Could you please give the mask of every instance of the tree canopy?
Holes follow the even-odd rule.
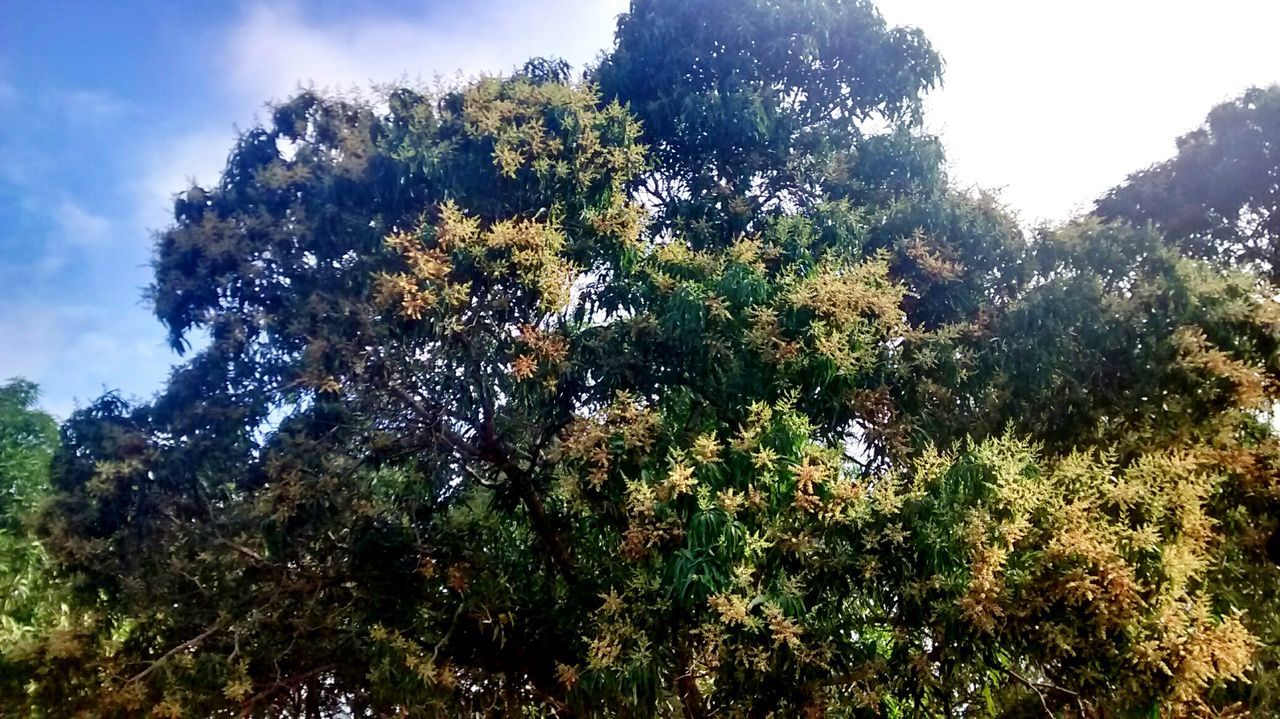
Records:
[[[65,423],[38,529],[69,605],[65,617],[28,640],[10,663],[22,686],[2,687],[11,715],[53,717],[323,716],[816,717],[1228,716],[1275,709],[1278,568],[1266,558],[1266,538],[1277,525],[1279,447],[1270,417],[1280,377],[1280,313],[1266,280],[1228,256],[1194,251],[1163,227],[1083,219],[1027,237],[997,199],[951,186],[938,141],[920,130],[921,95],[940,82],[942,61],[918,31],[892,27],[864,0],[634,0],[610,51],[579,80],[554,59],[438,92],[402,87],[363,99],[301,91],[240,137],[216,186],[190,188],[176,198],[173,224],[158,237],[151,299],[175,349],[192,352],[153,401],[133,406],[109,394]]]
[[[1236,99],[1217,106],[1209,114],[1203,126],[1178,139],[1176,157],[1136,173],[1097,202],[1096,211],[1100,216],[1158,225],[1189,256],[1223,260],[1261,272],[1274,283],[1280,280],[1280,84],[1265,88],[1252,88]]]

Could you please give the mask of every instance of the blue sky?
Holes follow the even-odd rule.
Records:
[[[164,226],[169,199],[192,179],[213,183],[238,127],[249,127],[267,100],[284,98],[302,81],[347,89],[381,81],[508,70],[530,55],[560,55],[581,66],[608,45],[614,16],[625,8],[625,0],[400,0],[373,3],[256,1],[232,2],[0,0],[0,379],[22,375],[43,385],[45,406],[60,417],[109,388],[142,398],[157,392],[174,357],[141,297],[150,275],[151,232]],[[947,85],[930,102],[929,126],[947,142],[954,176],[963,183],[1002,189],[1005,200],[1029,222],[1065,217],[1129,172],[1172,153],[1174,136],[1193,127],[1210,107],[1253,84],[1280,82],[1280,66],[1271,35],[1280,24],[1280,2],[1222,0],[1211,5],[1163,0],[1081,0],[1055,3],[1013,0],[882,0],[888,20],[922,27],[948,59]]]

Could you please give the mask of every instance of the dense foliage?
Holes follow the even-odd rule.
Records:
[[[1083,220],[1027,238],[996,200],[950,187],[938,143],[918,130],[921,94],[939,82],[941,61],[918,32],[891,27],[863,0],[634,0],[611,52],[579,82],[554,60],[436,94],[402,87],[370,101],[301,93],[239,139],[218,186],[184,191],[157,249],[152,300],[175,348],[199,347],[152,403],[132,407],[109,395],[66,422],[39,531],[70,602],[69,615],[25,644],[15,666],[29,681],[5,697],[11,714],[37,716],[377,716],[828,717],[1210,716],[1273,710],[1275,602],[1280,579],[1264,548],[1276,524],[1278,447],[1269,417],[1280,376],[1280,311],[1262,278],[1150,226]]]
[[[58,443],[57,427],[53,418],[35,408],[39,393],[34,385],[22,380],[12,380],[0,386],[0,698],[20,695],[26,682],[25,651],[61,619],[59,596],[49,577],[45,553],[33,536],[31,521],[48,492],[50,461]]]

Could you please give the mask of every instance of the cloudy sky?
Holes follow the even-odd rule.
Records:
[[[378,81],[507,71],[531,55],[559,55],[582,67],[606,47],[625,0],[463,0],[181,2],[154,0],[115,3],[63,0],[4,0],[0,2],[0,379],[22,375],[43,385],[45,407],[61,416],[109,388],[142,398],[156,392],[174,358],[163,345],[163,331],[143,304],[153,230],[163,227],[171,195],[193,180],[214,182],[237,129],[251,126],[266,100],[284,98],[301,82],[346,89]],[[1280,82],[1273,32],[1280,24],[1280,3],[1265,0],[1219,0],[1213,4],[1178,0],[881,0],[881,9],[892,23],[921,26],[949,62],[945,87],[931,98],[927,125],[946,139],[953,176],[963,184],[998,189],[1027,224],[1064,219],[1128,173],[1172,154],[1174,137],[1196,126],[1209,108],[1252,85]]]

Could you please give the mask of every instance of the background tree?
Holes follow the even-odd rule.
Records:
[[[49,492],[49,463],[58,443],[57,428],[53,418],[35,408],[38,395],[36,386],[24,380],[12,380],[0,386],[0,684],[2,693],[10,696],[20,691],[27,678],[19,666],[32,636],[49,627],[58,616],[58,598],[47,575],[46,556],[30,529],[34,515]]]
[[[1122,218],[1137,223],[1153,222],[1188,255],[1256,269],[1274,283],[1280,280],[1280,85],[1266,88],[1252,88],[1234,100],[1219,105],[1210,112],[1203,126],[1178,139],[1176,157],[1134,174],[1098,201],[1095,213],[1105,218]]]
[[[662,210],[657,218],[696,246],[725,243],[787,207],[822,200],[822,181],[843,175],[853,163],[867,127],[919,118],[921,94],[940,83],[942,61],[917,29],[888,27],[872,3],[861,0],[808,3],[780,3],[721,0],[691,4],[672,0],[638,0],[618,22],[617,45],[593,73],[605,95],[625,101],[644,126],[651,160],[658,170],[635,180]]]
[[[1247,270],[1273,285],[1280,281],[1280,126],[1280,85],[1263,88],[1251,88],[1237,98],[1211,109],[1203,126],[1178,139],[1176,157],[1134,174],[1098,201],[1094,213],[1100,217],[1125,219],[1136,224],[1153,223],[1181,253],[1223,266]],[[1240,602],[1253,605],[1261,624],[1257,629],[1270,656],[1254,682],[1255,694],[1266,694],[1273,703],[1280,694],[1274,669],[1278,659],[1271,653],[1280,642],[1280,607],[1274,604],[1275,568],[1263,562],[1231,570],[1242,582]],[[1280,565],[1280,527],[1276,526],[1277,491],[1273,482],[1252,483],[1245,496],[1236,498],[1271,518],[1251,533],[1254,549],[1270,526],[1269,549],[1271,563]]]
[[[921,93],[937,83],[941,62],[918,32],[889,28],[865,1],[680,3],[637,0],[620,22],[616,46],[579,84],[555,61],[534,61],[508,79],[485,78],[437,95],[399,88],[372,102],[301,93],[240,139],[217,186],[183,192],[158,247],[153,302],[175,348],[197,333],[210,337],[152,403],[134,408],[107,396],[66,423],[41,532],[74,601],[75,623],[37,643],[23,664],[31,680],[13,706],[38,715],[157,716],[1120,716],[1188,716],[1275,707],[1242,684],[1269,655],[1254,652],[1268,616],[1251,593],[1276,589],[1276,574],[1259,573],[1260,537],[1274,526],[1275,433],[1259,416],[1273,405],[1278,371],[1276,305],[1254,278],[1187,256],[1155,230],[1082,221],[1027,241],[997,201],[950,187],[938,143],[914,125]]]

